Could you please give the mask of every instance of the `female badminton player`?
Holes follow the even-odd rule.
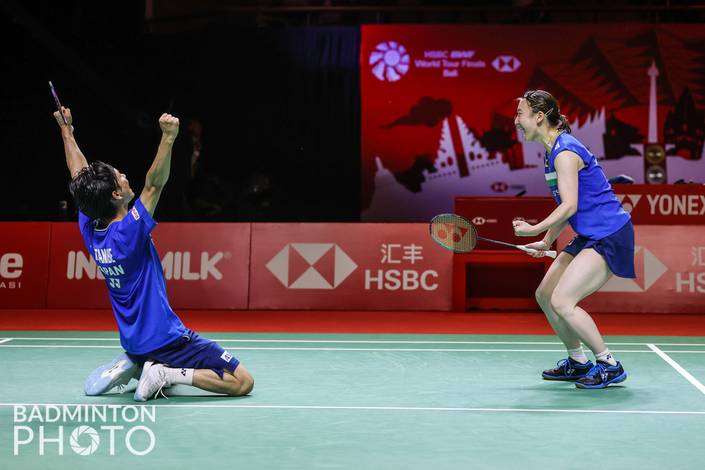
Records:
[[[611,384],[624,381],[627,375],[622,366],[609,351],[595,323],[588,313],[577,304],[605,284],[611,275],[634,279],[634,231],[629,214],[623,210],[595,157],[580,141],[573,137],[566,117],[560,113],[559,104],[551,94],[542,90],[529,90],[519,99],[514,123],[526,140],[540,142],[545,148],[544,172],[546,180],[558,206],[548,217],[533,226],[519,219],[512,222],[516,236],[536,236],[545,232],[543,240],[525,246],[543,251],[548,249],[568,223],[577,234],[552,264],[536,291],[536,299],[552,327],[567,348],[569,357],[558,362],[557,367],[543,372],[543,378],[549,380],[575,381],[577,388],[604,388]],[[581,341],[593,352],[596,360],[593,365],[582,349]]]

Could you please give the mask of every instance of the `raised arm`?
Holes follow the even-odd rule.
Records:
[[[164,113],[159,119],[159,124],[162,131],[162,137],[154,160],[146,176],[145,185],[140,197],[142,203],[152,216],[169,176],[170,170],[172,147],[179,130],[179,119],[169,114]]]
[[[72,179],[84,168],[88,166],[88,162],[78,146],[73,134],[72,117],[70,109],[62,107],[67,123],[64,123],[63,119],[58,110],[52,114],[60,127],[63,140],[66,162]]]

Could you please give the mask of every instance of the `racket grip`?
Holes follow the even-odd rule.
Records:
[[[538,250],[531,248],[529,248],[524,245],[519,245],[516,247],[528,253],[534,253],[538,252]],[[557,251],[553,250],[546,250],[548,251],[543,251],[543,256],[547,256],[555,259],[557,256]]]

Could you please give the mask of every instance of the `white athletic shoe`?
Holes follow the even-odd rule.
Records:
[[[143,370],[136,390],[134,396],[134,401],[146,401],[153,398],[157,398],[160,393],[164,396],[162,389],[171,385],[167,379],[163,364],[154,363],[153,361],[146,361],[143,366]]]
[[[124,387],[133,377],[137,378],[139,371],[139,366],[131,360],[126,353],[122,353],[110,363],[101,366],[92,371],[87,378],[84,385],[84,391],[87,396],[93,396],[100,395],[107,392],[116,387],[121,391]]]

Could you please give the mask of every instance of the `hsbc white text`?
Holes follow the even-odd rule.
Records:
[[[679,293],[683,292],[696,293],[701,293],[705,294],[705,272],[676,272],[676,291]]]
[[[388,290],[393,291],[401,289],[406,291],[422,289],[428,291],[436,290],[438,287],[438,273],[432,270],[428,270],[421,273],[414,270],[381,270],[374,272],[370,270],[365,270],[365,289],[368,290],[375,288],[378,290]]]

